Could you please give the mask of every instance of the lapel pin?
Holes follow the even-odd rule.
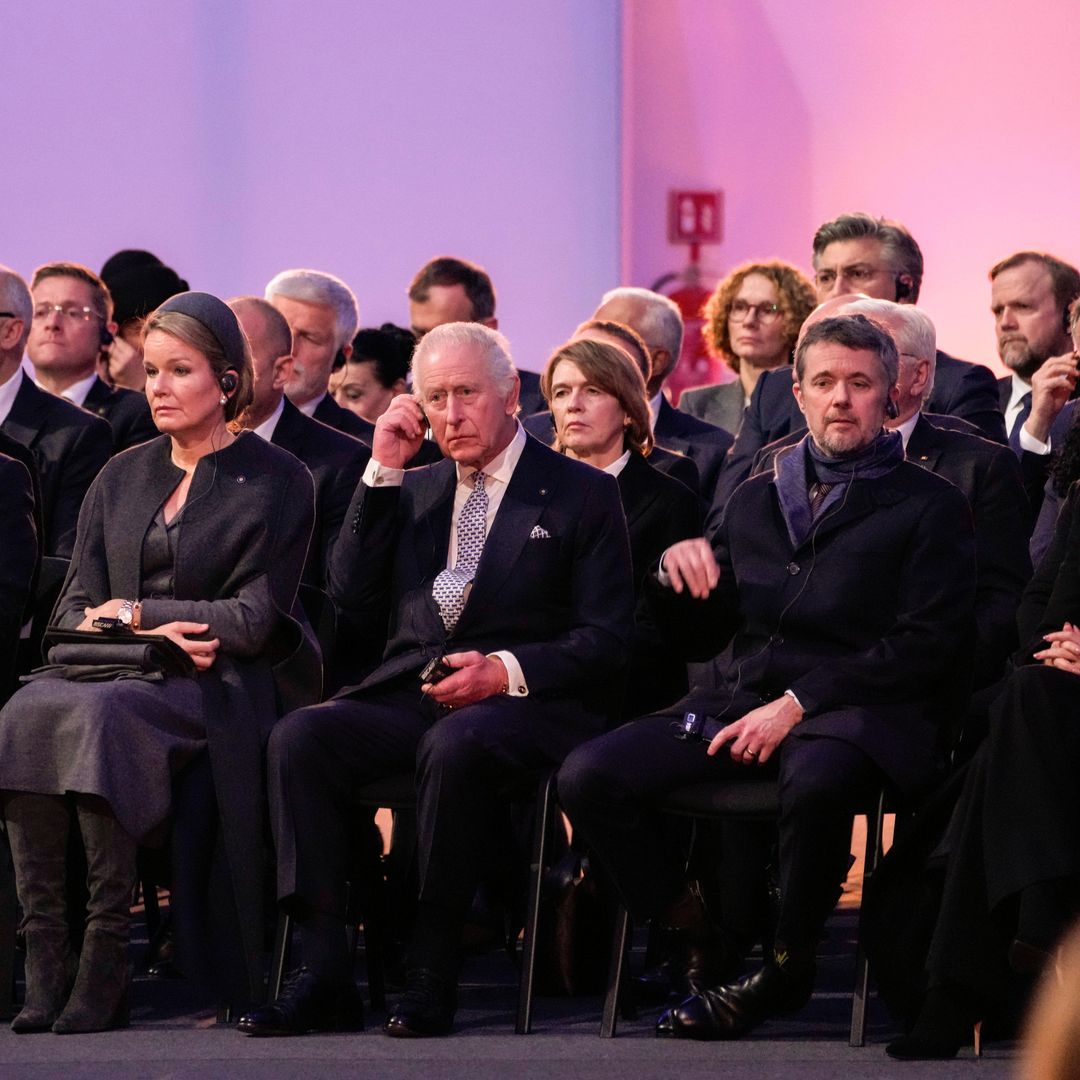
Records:
[[[539,488],[539,493],[542,497],[543,496],[547,494],[547,489],[545,488],[541,488],[540,490]]]
[[[246,482],[246,476],[242,475],[239,475],[236,477],[236,481],[238,484],[242,484]]]

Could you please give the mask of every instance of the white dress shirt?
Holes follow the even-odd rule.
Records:
[[[58,395],[78,406],[83,407],[87,395],[97,379],[97,373],[92,374],[68,386]],[[47,392],[51,392],[39,382],[35,379],[36,385]]]
[[[1011,389],[1009,401],[1004,413],[1007,433],[1011,435],[1022,408],[1022,400],[1024,395],[1032,392],[1032,386],[1013,373],[1011,377]],[[1034,438],[1025,427],[1020,430],[1018,437],[1019,446],[1022,450],[1042,456],[1048,455],[1051,451],[1051,441],[1049,437],[1045,443]]]
[[[0,425],[6,420],[14,402],[15,398],[22,383],[21,368],[16,368],[12,375],[0,386]]]
[[[294,402],[293,403],[303,414],[309,417],[313,417],[314,412],[326,396],[330,395],[328,391],[322,395],[316,397],[301,405]]]
[[[284,396],[279,402],[277,407],[265,421],[252,430],[267,442],[271,441],[278,422],[284,410]]]

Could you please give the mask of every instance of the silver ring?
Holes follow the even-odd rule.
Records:
[[[744,751],[744,756],[748,756],[754,758],[758,758],[758,751],[750,750],[748,749]]]

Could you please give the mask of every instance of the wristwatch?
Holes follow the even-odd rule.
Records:
[[[136,631],[140,628],[139,624],[140,622],[139,617],[141,613],[141,605],[140,601],[123,600],[119,608],[117,614],[117,618],[121,626],[125,629]]]

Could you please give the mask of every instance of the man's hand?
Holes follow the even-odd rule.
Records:
[[[165,636],[185,651],[192,660],[197,670],[207,670],[214,664],[220,643],[219,639],[197,640],[187,636],[205,634],[208,630],[210,625],[184,621],[172,621],[153,628],[141,628],[136,634],[148,634]]]
[[[1024,427],[1028,434],[1042,443],[1047,442],[1052,425],[1075,389],[1078,378],[1078,356],[1073,352],[1046,360],[1032,377],[1032,408]]]
[[[89,607],[84,608],[84,620],[78,625],[77,630],[94,630],[92,624],[95,619],[104,618],[117,618],[120,607],[123,603],[123,599],[114,598],[107,601],[103,604],[93,608]]]
[[[764,764],[770,757],[793,727],[802,719],[803,710],[791,696],[785,694],[773,701],[750,711],[738,720],[722,729],[710,742],[707,753],[711,756],[717,754],[726,743],[730,743],[730,756],[735,762],[747,765]]]
[[[1041,660],[1045,665],[1055,667],[1076,675],[1080,675],[1080,631],[1073,624],[1066,622],[1062,630],[1049,633],[1043,638],[1049,643],[1047,648],[1033,654],[1035,660]]]
[[[709,543],[703,537],[678,542],[666,550],[662,558],[662,568],[669,576],[675,592],[681,594],[686,588],[694,598],[705,599],[719,581],[720,574],[719,567]]]
[[[500,659],[486,656],[479,652],[449,653],[444,659],[445,663],[456,670],[437,683],[422,685],[421,690],[438,703],[451,708],[460,708],[504,692],[508,685],[507,669]]]
[[[389,468],[402,468],[419,451],[426,429],[426,420],[417,399],[408,394],[401,394],[393,398],[387,410],[376,421],[372,445],[372,456],[379,464]]]

